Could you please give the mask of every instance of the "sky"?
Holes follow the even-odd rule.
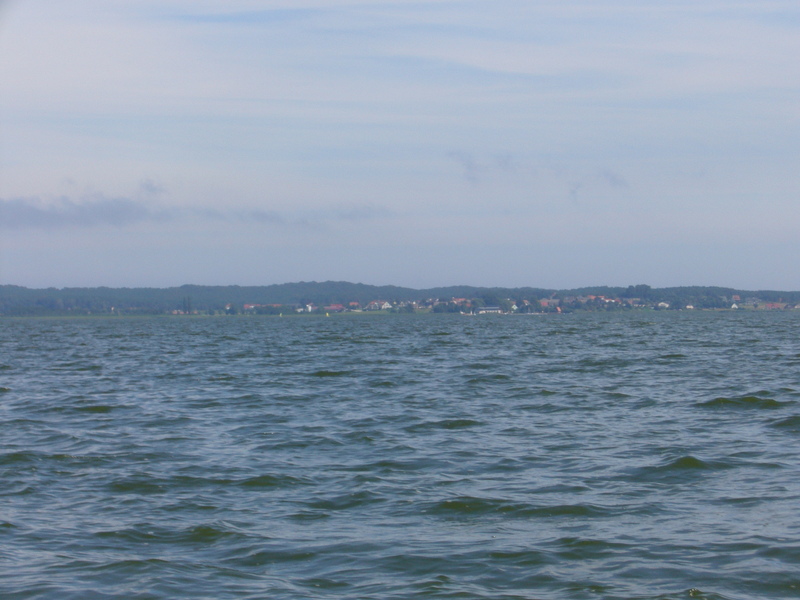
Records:
[[[718,285],[746,289],[800,290],[800,5],[794,0],[590,0],[424,0],[0,0],[0,283],[31,287],[245,285],[334,280],[423,288],[442,285],[527,286],[562,289],[598,285]]]

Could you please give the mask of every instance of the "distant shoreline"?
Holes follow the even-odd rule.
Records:
[[[202,313],[185,315],[176,315],[167,313],[129,314],[125,313],[49,314],[0,314],[0,320],[65,320],[69,321],[100,320],[119,321],[156,320],[268,320],[287,319],[291,320],[348,319],[353,320],[372,319],[415,318],[463,318],[491,319],[514,318],[558,318],[600,312],[575,310],[576,311],[527,313],[506,313],[491,315],[476,315],[464,313],[436,313],[429,311],[420,311],[413,313],[395,313],[387,311],[367,313],[335,313],[331,314],[307,313],[278,315],[264,314],[212,314]],[[707,309],[681,309],[666,311],[658,311],[644,306],[624,311],[628,314],[654,312],[674,314],[683,313],[725,313],[760,314],[768,312],[800,312],[800,307],[786,310],[765,310],[717,308]]]
[[[515,288],[495,288],[460,286],[420,289],[330,281],[289,283],[266,286],[204,286],[188,285],[170,288],[60,288],[35,289],[9,285],[0,286],[0,316],[212,316],[241,314],[283,316],[307,314],[410,313],[529,314],[649,309],[662,310],[737,310],[792,310],[800,307],[800,292],[761,290],[754,291],[702,286],[655,288],[643,284],[620,287],[600,286],[562,290],[529,287]]]

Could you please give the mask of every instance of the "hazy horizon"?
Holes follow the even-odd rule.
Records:
[[[716,286],[747,290],[799,290],[800,214],[800,113],[799,104],[800,6],[787,0],[727,2],[496,1],[236,0],[40,1],[0,0],[0,231],[0,283],[32,287],[170,287],[184,285],[267,285],[301,281],[348,281],[419,289],[455,285],[565,289],[595,286]]]
[[[486,290],[495,289],[533,289],[562,292],[580,290],[588,290],[604,288],[616,288],[625,289],[636,286],[645,285],[656,291],[663,289],[686,288],[714,288],[729,289],[742,292],[759,292],[800,293],[800,290],[769,288],[747,288],[728,286],[705,286],[701,285],[693,286],[651,286],[645,283],[641,283],[621,285],[580,285],[567,288],[553,288],[535,285],[505,286],[490,286],[466,284],[433,285],[421,287],[405,286],[394,284],[374,284],[358,281],[326,280],[322,281],[290,281],[271,284],[254,284],[250,285],[230,284],[223,285],[209,284],[185,283],[173,286],[53,286],[46,287],[28,286],[19,286],[30,290],[67,289],[154,289],[161,290],[188,287],[210,288],[219,287],[239,287],[239,288],[306,285],[344,284],[357,286],[380,287],[393,287],[417,291],[426,291],[435,289],[460,288],[467,287]],[[0,284],[1,285],[17,285],[15,284]]]

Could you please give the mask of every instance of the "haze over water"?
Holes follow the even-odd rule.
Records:
[[[2,319],[0,332],[0,597],[11,599],[248,599],[273,598],[679,599],[797,598],[800,594],[800,449],[800,312],[670,312],[638,311],[626,313],[518,316],[398,315],[387,317]]]

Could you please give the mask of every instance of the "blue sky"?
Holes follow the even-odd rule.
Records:
[[[800,289],[800,60],[800,4],[787,1],[486,1],[144,0],[4,1],[0,13],[0,282],[30,286],[167,286],[187,283],[252,285],[328,279],[418,287],[458,284],[565,288],[586,285],[723,285],[744,288]]]

